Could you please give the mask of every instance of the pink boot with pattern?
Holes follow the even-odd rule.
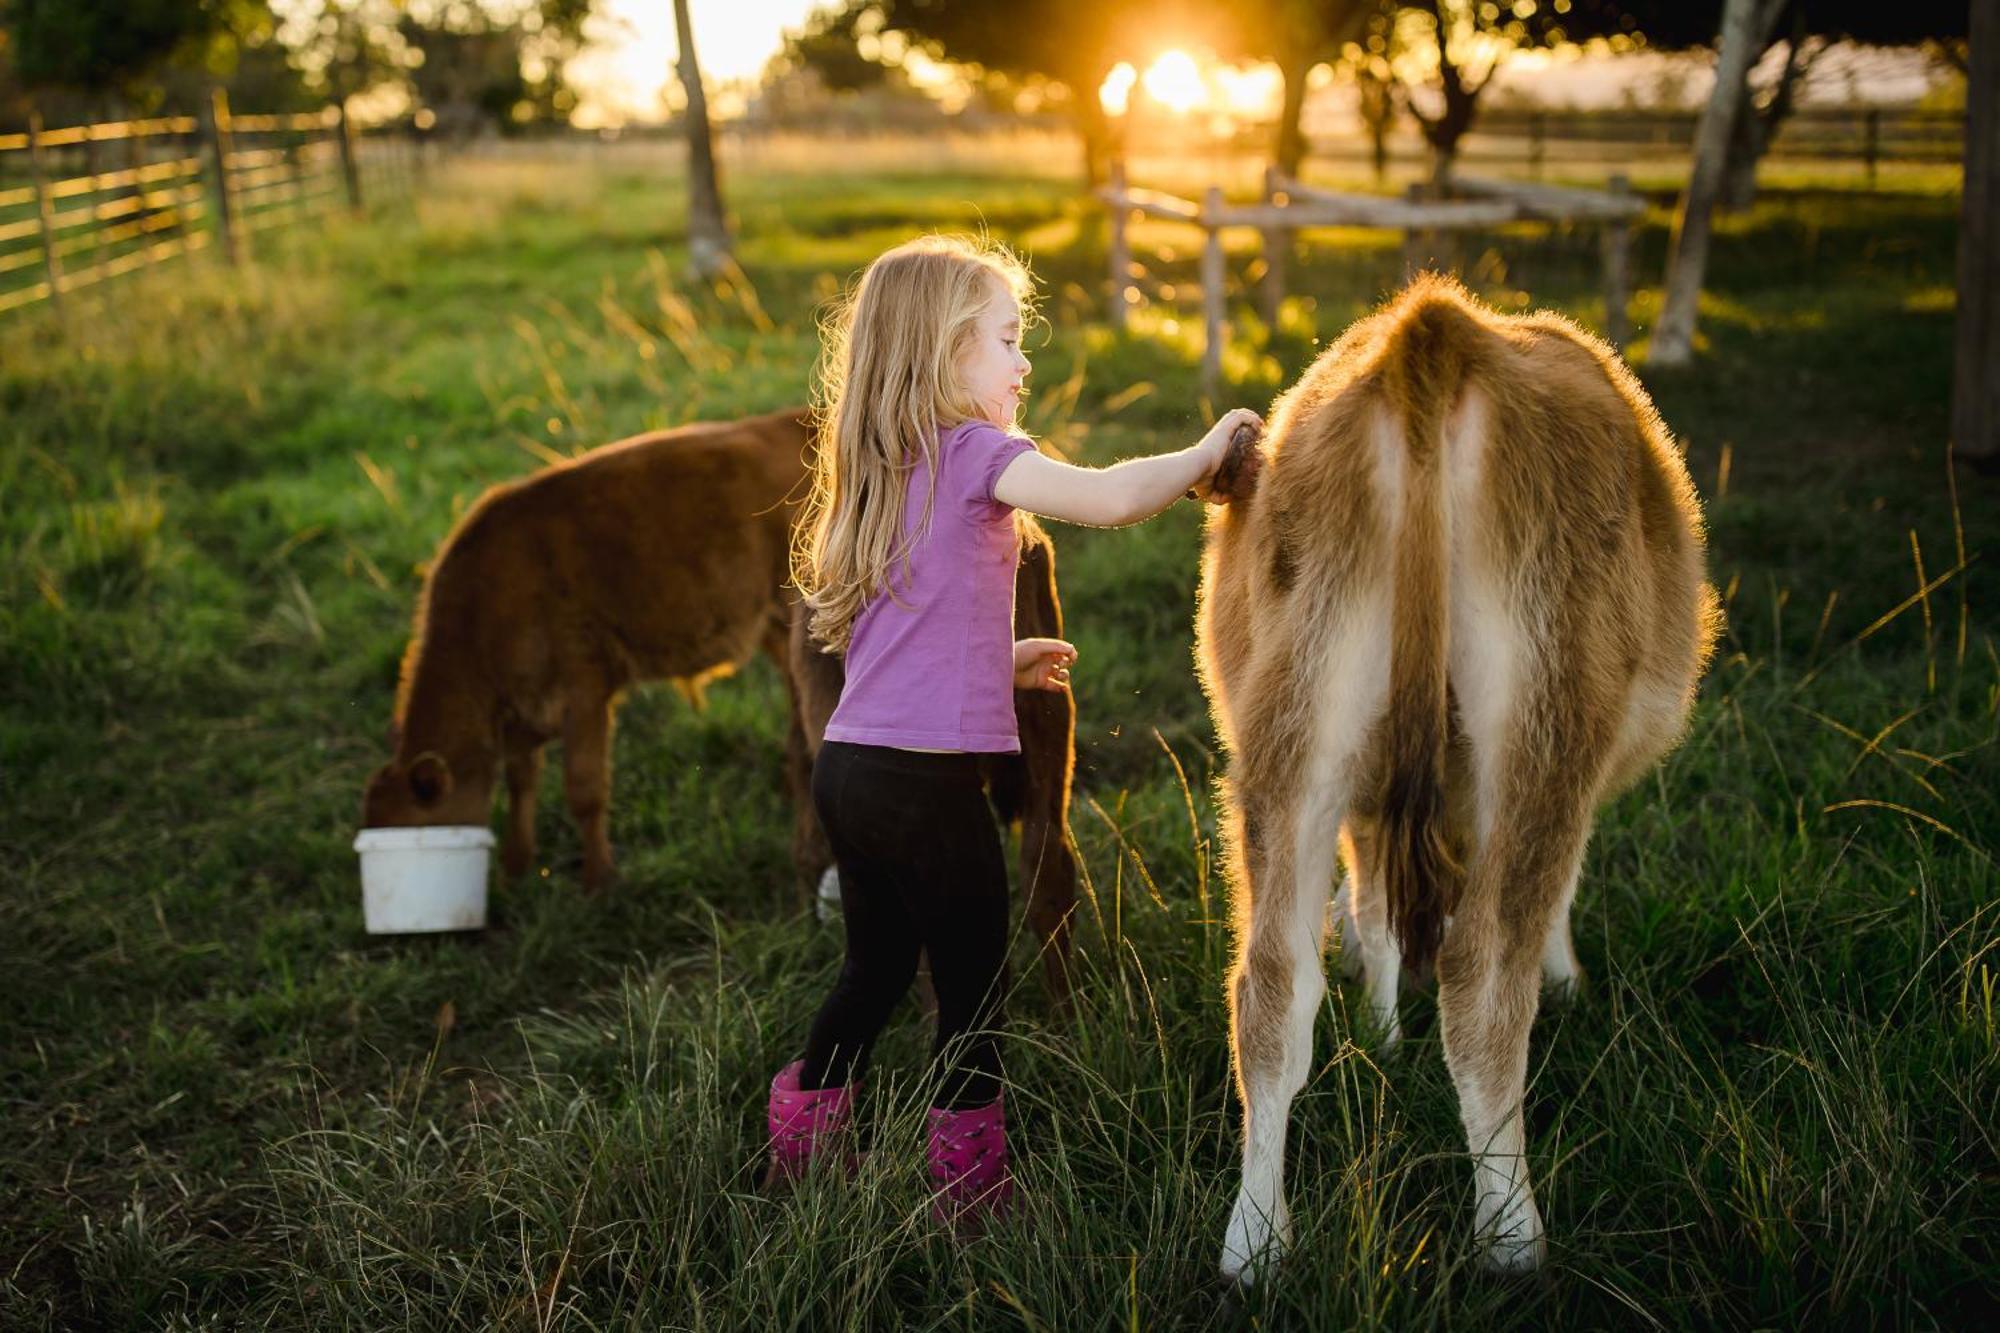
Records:
[[[780,1070],[771,1083],[767,1113],[769,1141],[768,1167],[763,1181],[766,1187],[788,1183],[804,1175],[811,1160],[830,1150],[841,1151],[845,1164],[852,1164],[843,1142],[851,1113],[851,1085],[840,1085],[818,1090],[805,1090],[798,1085],[802,1061],[794,1061]]]
[[[988,1105],[964,1110],[930,1108],[928,1156],[930,1177],[937,1191],[932,1210],[934,1219],[965,1234],[976,1233],[989,1220],[1005,1216],[1010,1211],[1014,1183],[1009,1169],[1004,1094]]]

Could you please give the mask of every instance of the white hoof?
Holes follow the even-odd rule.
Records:
[[[1290,1244],[1291,1228],[1288,1210],[1282,1201],[1278,1203],[1275,1217],[1240,1194],[1227,1226],[1220,1267],[1224,1278],[1241,1286],[1248,1287],[1269,1276]]]
[[[1479,1221],[1477,1235],[1481,1249],[1480,1262],[1483,1271],[1500,1274],[1523,1274],[1537,1271],[1546,1259],[1546,1244],[1542,1221],[1532,1196],[1524,1192],[1508,1198],[1482,1199],[1477,1210]]]
[[[823,873],[817,886],[815,908],[817,919],[824,924],[831,924],[840,920],[842,915],[839,877],[837,867],[829,866]]]

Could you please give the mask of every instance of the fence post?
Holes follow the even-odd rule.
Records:
[[[351,123],[345,99],[334,103],[338,147],[342,172],[351,212],[359,215],[363,210],[363,201]]]
[[[35,195],[40,236],[42,241],[51,307],[62,314],[62,280],[60,260],[55,248],[53,212],[41,142],[44,126],[39,109],[30,109],[27,132],[31,180]]]
[[[1109,322],[1114,331],[1123,332],[1127,326],[1129,310],[1130,251],[1127,234],[1128,216],[1123,200],[1127,188],[1126,169],[1122,159],[1116,159],[1110,165],[1108,181],[1115,200],[1109,204]]]
[[[1601,236],[1606,309],[1605,336],[1621,353],[1630,338],[1629,304],[1630,294],[1630,253],[1633,224],[1631,218],[1622,216],[1605,220]],[[1634,198],[1628,178],[1623,172],[1609,176],[1608,191],[1614,199],[1623,201]]]
[[[411,137],[413,169],[412,182],[412,194],[421,194],[426,182],[428,169],[427,152],[427,137],[423,130],[417,127],[413,117],[409,131]]]
[[[217,87],[203,110],[203,129],[215,167],[216,227],[223,254],[229,263],[236,264],[240,258],[235,224],[229,165],[229,158],[232,152],[227,99],[224,90]]]
[[[1291,235],[1290,230],[1279,225],[1262,229],[1262,245],[1265,269],[1261,286],[1263,317],[1267,325],[1275,328],[1285,295]],[[1286,198],[1280,186],[1281,174],[1275,166],[1267,166],[1264,175],[1264,203],[1269,206],[1280,206]]]
[[[1205,192],[1200,220],[1206,234],[1201,264],[1204,316],[1204,342],[1201,378],[1202,391],[1213,402],[1219,388],[1221,355],[1224,332],[1225,271],[1219,221],[1223,206],[1223,197],[1220,187],[1210,185]]]
[[[1406,228],[1403,246],[1403,279],[1406,284],[1428,261],[1427,251],[1430,247],[1430,233],[1415,225]],[[1428,192],[1424,183],[1412,183],[1405,188],[1404,201],[1413,207],[1419,206],[1426,200]]]
[[[1872,191],[1877,188],[1880,138],[1880,110],[1871,106],[1865,113],[1864,128],[1864,152],[1867,186]]]
[[[192,161],[194,165],[192,179],[184,172],[178,172],[174,178],[173,193],[175,203],[177,227],[185,252],[191,254],[196,247],[193,237],[191,207],[199,202],[201,179],[201,141],[198,116],[193,121],[193,128],[181,131],[177,137],[178,159],[183,162]]]
[[[142,248],[149,245],[150,230],[145,224],[150,223],[155,211],[144,177],[150,154],[148,148],[140,143],[139,121],[130,119],[127,124],[125,157],[128,169],[133,173],[132,193],[139,205],[135,218],[140,224],[139,243]]]
[[[81,128],[85,173],[92,179],[92,187],[89,193],[91,216],[90,234],[91,238],[91,267],[102,262],[103,228],[99,226],[96,178],[101,172],[99,147],[100,141],[97,135],[98,125],[86,122]],[[94,108],[90,114],[97,113]]]
[[[1540,180],[1543,176],[1546,127],[1544,114],[1538,111],[1530,115],[1529,172],[1531,179]]]

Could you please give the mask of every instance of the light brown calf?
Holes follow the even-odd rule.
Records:
[[[363,824],[368,827],[487,823],[496,773],[504,765],[510,801],[502,864],[509,875],[521,874],[533,860],[535,803],[544,744],[562,740],[566,800],[583,840],[585,887],[600,888],[614,873],[608,818],[613,715],[620,693],[637,681],[672,678],[697,697],[702,685],[765,650],[783,670],[787,664],[789,540],[814,438],[804,410],[790,410],[734,422],[697,424],[605,445],[573,461],[491,489],[461,518],[431,564],[402,669],[392,729],[396,756],[373,775],[364,794]],[[795,719],[791,747],[801,753]]]
[[[1421,278],[1381,312],[1355,325],[1275,404],[1262,457],[1210,519],[1197,624],[1201,672],[1230,761],[1225,792],[1237,950],[1228,985],[1236,1075],[1245,1114],[1243,1176],[1221,1257],[1225,1275],[1248,1282],[1277,1258],[1290,1235],[1282,1169],[1289,1109],[1307,1074],[1312,1024],[1324,992],[1321,939],[1336,854],[1346,867],[1347,949],[1359,948],[1371,1008],[1385,1044],[1395,1042],[1398,975],[1435,961],[1444,1046],[1476,1171],[1475,1232],[1490,1268],[1529,1270],[1544,1257],[1543,1228],[1526,1173],[1522,1107],[1529,1034],[1543,980],[1568,989],[1578,976],[1567,919],[1594,811],[1676,744],[1720,618],[1705,568],[1699,505],[1679,453],[1641,387],[1608,347],[1559,316],[1499,317],[1446,279]]]

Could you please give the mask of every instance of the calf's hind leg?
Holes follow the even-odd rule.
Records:
[[[1253,1282],[1289,1245],[1291,1227],[1284,1189],[1284,1159],[1290,1109],[1307,1076],[1314,1019],[1325,991],[1320,934],[1334,865],[1337,816],[1333,791],[1323,789],[1275,802],[1260,794],[1241,793],[1238,841],[1242,878],[1235,891],[1249,896],[1238,957],[1230,978],[1231,1038],[1244,1121],[1243,1167],[1239,1193],[1226,1229],[1221,1265],[1225,1278]]]
[[[608,811],[611,775],[612,700],[608,694],[577,692],[569,697],[563,733],[565,797],[582,843],[584,857],[583,882],[585,889],[594,892],[606,886],[616,873],[608,832]]]
[[[1438,957],[1439,1008],[1446,1061],[1456,1089],[1475,1176],[1475,1234],[1487,1269],[1505,1272],[1528,1272],[1540,1266],[1546,1251],[1543,1226],[1527,1171],[1523,1100],[1530,1031],[1538,1008],[1544,952],[1565,911],[1587,839],[1592,808],[1588,792],[1577,789],[1561,775],[1522,763],[1501,766],[1510,775]]]
[[[502,739],[505,749],[505,774],[508,791],[508,820],[502,859],[504,873],[510,878],[517,878],[529,871],[535,858],[536,843],[534,826],[543,758],[542,740],[515,728],[509,728]]]
[[[1277,1260],[1289,1239],[1289,1215],[1284,1196],[1284,1155],[1290,1108],[1308,1073],[1313,1022],[1326,986],[1320,947],[1340,825],[1347,811],[1362,744],[1381,706],[1387,682],[1386,639],[1333,624],[1326,636],[1329,656],[1320,682],[1296,676],[1280,685],[1250,691],[1262,702],[1264,729],[1245,727],[1242,734],[1257,741],[1236,757],[1240,775],[1230,801],[1236,874],[1231,885],[1239,949],[1229,980],[1232,1050],[1244,1116],[1244,1150],[1241,1187],[1226,1230],[1220,1269],[1231,1280],[1252,1281]],[[1313,728],[1294,743],[1280,734],[1287,725]],[[1285,696],[1295,692],[1317,691],[1311,702]],[[1277,756],[1296,755],[1289,765]]]

